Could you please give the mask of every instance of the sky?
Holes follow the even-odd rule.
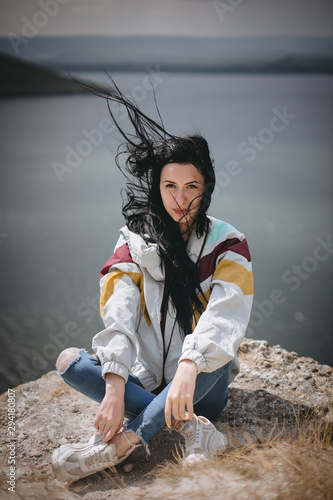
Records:
[[[108,35],[112,36],[129,35],[148,35],[223,36],[230,37],[268,35],[321,36],[333,36],[333,0],[328,0],[0,0],[0,36],[8,36],[9,32],[21,37],[28,22],[38,25],[37,36]]]

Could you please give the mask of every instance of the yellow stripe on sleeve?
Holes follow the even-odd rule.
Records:
[[[203,306],[203,310],[205,310],[207,306],[211,294],[211,290],[209,288],[207,291],[202,294],[198,295],[198,297]],[[194,330],[198,322],[201,315],[201,313],[197,310],[194,309],[194,315],[192,323],[192,331]]]
[[[141,301],[140,303],[143,314],[149,326],[151,322],[146,305],[144,296],[143,283],[143,275],[140,273],[128,272],[124,272],[117,270],[108,274],[103,286],[100,299],[100,314],[102,317],[104,308],[107,302],[111,296],[114,292],[114,289],[117,283],[122,279],[125,274],[128,274],[140,290],[141,297]]]
[[[250,295],[254,293],[253,282],[253,275],[251,271],[247,271],[241,264],[230,261],[225,259],[221,259],[213,275],[213,280],[217,279],[238,285],[241,289],[244,295]]]

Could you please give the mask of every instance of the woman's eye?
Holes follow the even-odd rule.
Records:
[[[174,187],[174,185],[172,184],[167,184],[166,187],[169,188],[169,189]]]
[[[197,189],[198,186],[195,184],[187,186],[191,189]]]

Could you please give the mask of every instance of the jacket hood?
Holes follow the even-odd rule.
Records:
[[[123,226],[120,231],[124,236],[128,245],[131,255],[135,263],[141,267],[147,269],[154,279],[158,281],[164,280],[164,273],[161,259],[158,250],[157,244],[145,242],[141,236],[129,230],[127,226]]]
[[[124,235],[134,262],[138,264],[142,268],[147,269],[154,279],[158,281],[161,281],[165,279],[164,274],[164,270],[161,258],[158,252],[158,247],[156,243],[148,243],[139,235],[129,230],[127,226],[125,226],[120,229],[120,233]],[[187,249],[190,259],[196,262],[205,240],[196,236],[196,231],[194,226],[187,244]],[[216,220],[213,217],[207,216],[211,224]]]

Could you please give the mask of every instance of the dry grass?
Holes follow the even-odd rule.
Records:
[[[95,500],[99,498],[123,500],[169,500],[287,500],[333,500],[333,446],[332,441],[333,425],[329,419],[321,420],[314,413],[306,416],[301,411],[294,415],[296,424],[293,429],[271,423],[270,430],[258,428],[256,434],[250,434],[241,429],[228,427],[229,447],[221,456],[209,462],[185,467],[181,464],[181,450],[176,451],[174,462],[168,462],[157,467],[148,476],[140,478],[140,484],[132,487],[125,483],[132,478],[129,474],[126,478],[115,469],[102,471],[104,487],[99,492],[98,485],[89,482],[84,485],[73,484],[69,489],[58,489],[45,483],[38,473],[30,478],[30,484],[22,485],[23,498],[44,498],[64,500],[80,497],[89,500]],[[4,478],[2,480],[0,495],[5,492]],[[105,479],[109,480],[110,488],[105,485]]]
[[[319,424],[316,419],[309,419],[301,424],[298,423],[297,428],[292,432],[281,431],[270,435],[266,437],[258,436],[257,443],[250,443],[241,447],[234,444],[232,450],[219,459],[221,466],[227,470],[235,472],[243,477],[254,480],[263,485],[271,484],[276,494],[275,498],[281,500],[288,497],[294,500],[315,499],[333,499],[333,477],[332,473],[333,463],[332,424]]]
[[[241,499],[280,500],[290,499],[295,500],[333,500],[333,465],[332,424],[320,422],[310,415],[301,422],[297,416],[297,424],[293,432],[274,428],[265,436],[258,432],[255,439],[234,429],[229,429],[230,446],[222,456],[207,463],[183,467],[177,455],[174,463],[168,463],[155,469],[154,475],[147,478],[150,483],[139,489],[129,489],[123,497],[136,499],[143,498],[151,500],[164,499],[182,500],[185,498],[191,500],[210,498],[228,500]]]

